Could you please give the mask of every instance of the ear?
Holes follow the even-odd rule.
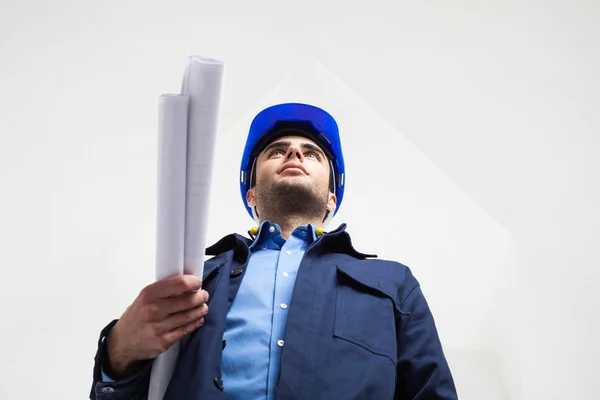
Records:
[[[327,210],[332,213],[335,210],[337,202],[337,197],[331,192],[329,192],[329,196],[327,204]]]
[[[252,188],[248,190],[246,194],[246,201],[249,207],[255,207],[256,205],[256,198],[254,192],[254,188]]]

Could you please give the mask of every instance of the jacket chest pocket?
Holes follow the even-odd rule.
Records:
[[[396,319],[396,308],[394,300],[386,294],[378,287],[377,282],[369,282],[371,280],[342,267],[337,266],[336,304],[333,336],[345,340],[363,348],[375,354],[387,357],[396,365],[397,352]]]

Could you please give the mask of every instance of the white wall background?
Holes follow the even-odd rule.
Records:
[[[314,1],[195,2],[121,1],[90,2],[0,0],[0,266],[1,270],[0,399],[85,399],[90,388],[98,330],[121,312],[153,277],[158,95],[179,91],[185,56],[196,54],[219,57],[227,62],[209,242],[233,231],[245,233],[253,223],[243,209],[237,184],[239,160],[249,121],[263,107],[279,101],[307,101],[328,108],[339,120],[348,165],[347,196],[332,226],[346,221],[358,249],[409,264],[421,282],[435,314],[461,399],[593,399],[597,395],[600,319],[598,309],[600,205],[600,3],[595,1],[497,2],[388,1],[350,2]]]

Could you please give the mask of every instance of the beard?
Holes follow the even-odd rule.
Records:
[[[283,217],[298,217],[304,219],[323,219],[327,210],[328,196],[329,193],[328,188],[320,189],[313,185],[307,182],[295,182],[289,179],[285,179],[277,182],[271,181],[266,181],[256,185],[255,190],[258,212],[261,218],[273,220]]]

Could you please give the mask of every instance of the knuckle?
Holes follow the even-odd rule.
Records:
[[[196,317],[193,312],[188,312],[184,314],[184,320],[186,324],[188,324],[192,322],[196,319]]]
[[[150,304],[145,307],[144,307],[142,312],[142,316],[146,321],[150,321],[155,319],[159,311],[159,309],[157,305],[153,304]]]
[[[165,282],[165,290],[167,290],[170,292],[181,292],[184,284],[182,280],[182,276],[181,275],[177,275],[172,277],[171,277],[169,281],[169,285],[168,286]]]
[[[183,291],[187,291],[193,288],[193,282],[191,278],[189,276],[185,275],[180,275],[180,283],[183,290]]]
[[[198,276],[194,275],[185,275],[185,281],[187,286],[187,290],[199,290],[201,287],[201,280]]]
[[[187,325],[183,327],[182,328],[182,333],[185,337],[186,336],[193,332],[193,326]]]
[[[192,308],[198,305],[197,297],[193,294],[192,294],[185,299],[185,305],[187,309]]]
[[[138,296],[139,301],[143,303],[147,301],[148,299],[148,295],[149,289],[148,287],[144,287],[140,292]]]

